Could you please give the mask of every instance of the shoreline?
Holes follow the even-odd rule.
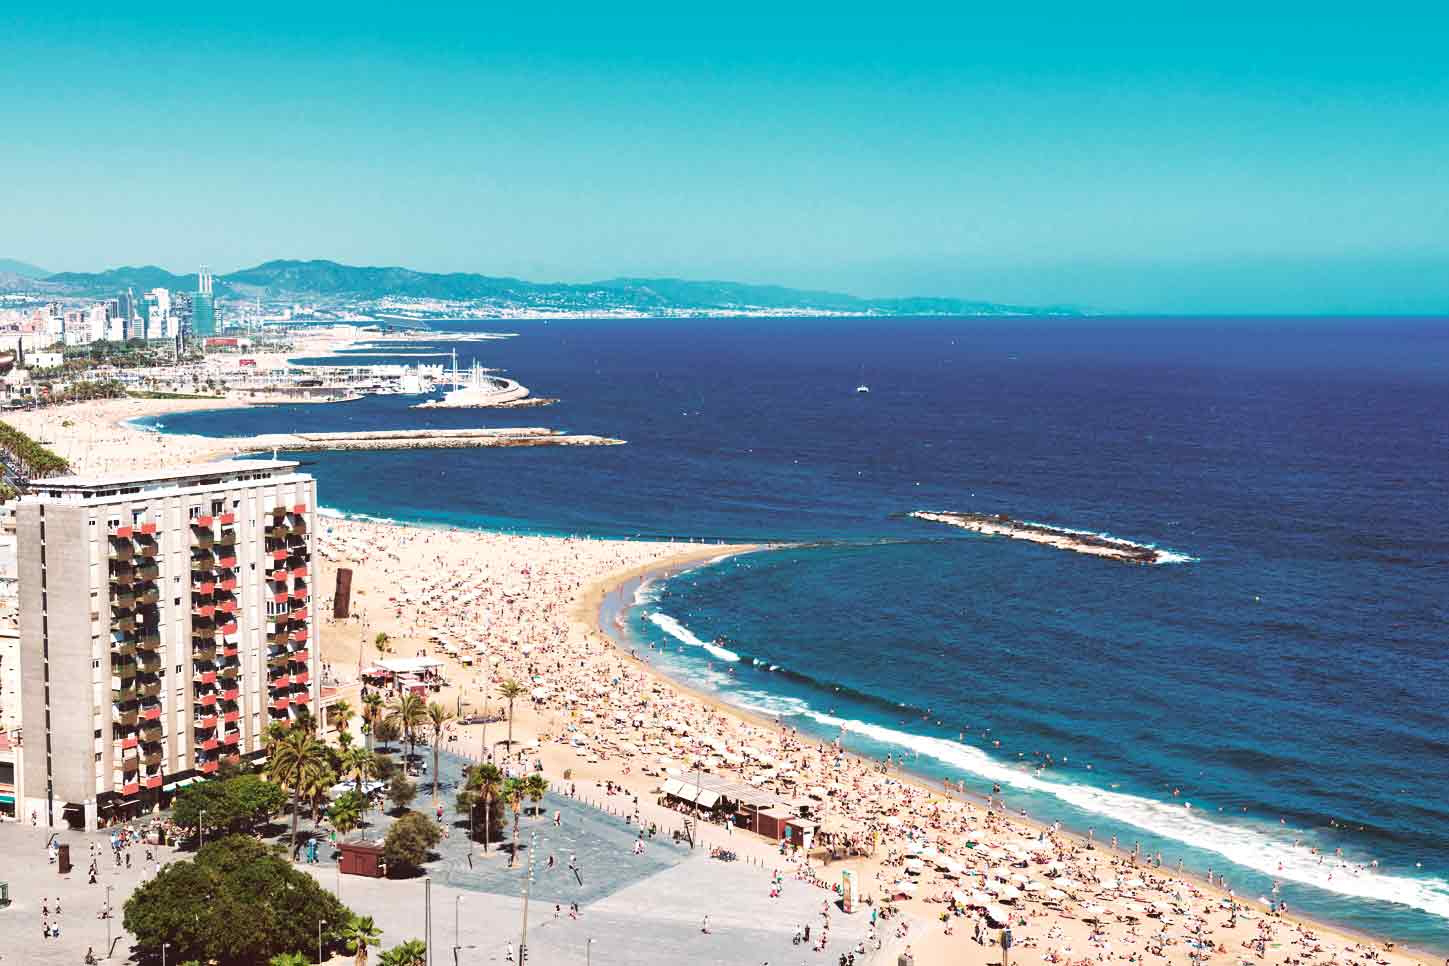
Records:
[[[669,579],[683,572],[741,555],[786,547],[791,544],[743,543],[702,543],[640,539],[640,553],[651,548],[663,557],[626,567],[603,567],[585,574],[570,599],[556,601],[566,609],[569,623],[585,642],[599,644],[646,679],[679,694],[721,718],[777,736],[781,726],[764,715],[737,707],[724,700],[676,679],[633,653],[602,623],[602,608],[611,595],[618,594],[622,602],[630,584]],[[152,400],[130,399],[81,403],[18,415],[37,416],[42,424],[56,422],[74,413],[101,420],[110,432],[101,439],[84,439],[81,430],[63,435],[66,444],[82,444],[80,456],[90,468],[117,459],[153,465],[191,459],[216,458],[227,454],[226,439],[166,433],[163,429],[135,426],[130,420],[169,412],[247,407],[254,404],[244,400]],[[364,520],[449,543],[446,532],[461,530],[473,537],[506,536],[513,550],[525,559],[546,556],[545,549],[562,538],[496,530],[460,528],[455,524],[378,520],[340,510],[334,520],[347,530],[349,525]],[[1295,913],[1274,922],[1294,923],[1338,944],[1366,943],[1383,950],[1385,940],[1328,922]],[[897,766],[889,775],[911,789],[916,803],[922,798],[980,805],[980,797],[946,794],[940,783]],[[937,910],[917,899],[905,904],[928,925],[922,941],[935,939],[947,944],[952,953],[941,958],[959,959],[966,939],[952,940],[941,935],[939,925],[930,922]],[[1187,884],[1192,889],[1222,902],[1228,893],[1190,874],[1164,870],[1143,869],[1143,873]],[[1397,944],[1387,959],[1396,965],[1438,962],[1440,955]],[[625,758],[599,769],[617,782],[629,781]],[[1046,827],[1040,821],[1008,815],[1008,822],[1042,832]],[[1100,858],[1121,860],[1131,854],[1097,845],[1094,851]],[[628,543],[624,538],[574,537],[584,542],[606,546]],[[1056,838],[1082,846],[1086,840],[1079,834],[1058,832]],[[457,548],[446,546],[439,549],[439,561],[456,560]],[[1267,920],[1267,915],[1253,897],[1237,899]],[[925,942],[917,942],[918,955],[923,962],[939,961],[928,955]],[[873,760],[849,751],[844,756],[864,766]],[[801,732],[812,743],[826,744],[828,739]],[[122,407],[131,411],[117,419],[112,410]],[[865,888],[875,892],[874,884],[864,881]],[[375,566],[365,559],[361,567]],[[556,715],[557,705],[547,706]]]
[[[605,625],[602,609],[609,596],[650,581],[666,581],[681,574],[745,554],[767,552],[789,546],[784,544],[747,544],[709,560],[706,555],[636,567],[604,577],[580,592],[574,616],[582,622],[585,614],[592,614],[591,626],[584,628],[604,641],[645,676],[673,688],[716,713],[768,731],[778,731],[783,725],[757,712],[733,704],[711,692],[666,673],[624,647],[621,639]],[[1436,962],[1440,954],[1369,934],[1345,925],[1293,912],[1276,920],[1338,940],[1342,944],[1367,944],[1392,956],[1401,956],[1425,964]],[[1050,823],[1012,810],[1002,797],[1000,801],[1011,821],[1027,826],[1042,835],[1050,833],[1081,848],[1130,863],[1132,851],[1093,840],[1076,829]],[[1234,901],[1268,917],[1255,897],[1239,896],[1189,871],[1178,872],[1166,866],[1155,869],[1149,863],[1137,866],[1143,873],[1183,882],[1220,901]],[[924,794],[979,806],[988,805],[990,798],[972,791],[946,790],[941,782],[896,763],[891,774]],[[880,764],[868,756],[841,747],[843,756],[868,766]],[[621,610],[631,610],[635,605],[626,603]],[[811,735],[823,743],[828,738]]]

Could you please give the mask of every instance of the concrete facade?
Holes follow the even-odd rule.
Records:
[[[177,786],[215,772],[224,761],[257,756],[268,724],[310,714],[318,705],[318,676],[310,601],[311,524],[316,504],[316,482],[289,461],[250,460],[188,466],[157,473],[39,480],[17,508],[22,734],[26,765],[18,814],[53,827],[65,823],[88,828],[147,812],[166,802]]]

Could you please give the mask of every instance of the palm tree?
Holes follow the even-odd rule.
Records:
[[[296,858],[298,848],[297,833],[301,796],[304,790],[317,781],[318,774],[327,770],[327,756],[325,747],[308,729],[293,727],[271,744],[267,771],[272,779],[292,792],[292,817],[290,839],[292,858]]]
[[[380,960],[380,966],[425,966],[427,955],[426,943],[417,939],[407,941],[384,952]]]
[[[401,730],[397,721],[385,716],[379,719],[374,727],[375,737],[385,748],[400,737]]]
[[[283,953],[272,956],[268,961],[268,966],[311,966],[311,961],[307,955],[297,952]]]
[[[426,707],[427,723],[431,731],[433,758],[433,797],[435,806],[438,798],[439,778],[439,764],[440,748],[445,726],[450,721],[454,719],[455,715],[439,702],[432,702]]]
[[[346,699],[339,699],[327,710],[327,722],[338,734],[339,742],[345,745],[350,735],[347,730],[350,720],[355,714],[351,705]]]
[[[510,778],[503,783],[501,795],[512,813],[513,819],[511,852],[509,865],[512,866],[516,860],[519,820],[526,794],[524,781],[520,779]]]
[[[350,953],[354,953],[356,958],[356,966],[366,966],[368,957],[367,947],[380,945],[382,931],[376,926],[372,917],[353,915],[339,931],[337,937],[345,946]]]
[[[513,722],[514,700],[526,693],[526,689],[515,680],[509,679],[499,686],[499,695],[508,702],[508,747],[510,756],[513,750]]]
[[[484,763],[469,770],[464,793],[468,807],[472,809],[481,803],[484,813],[484,850],[486,854],[491,836],[491,803],[500,796],[503,780],[503,776],[497,767],[490,763]]]
[[[361,748],[349,748],[341,756],[342,776],[346,779],[352,780],[357,793],[363,794],[363,784],[368,780],[378,776],[378,765],[376,757],[372,752]]]
[[[346,836],[362,824],[362,808],[359,796],[349,793],[340,797],[331,807],[328,812],[329,819],[340,836],[345,840]]]
[[[362,715],[367,742],[367,747],[371,750],[373,746],[374,732],[378,723],[383,719],[385,712],[385,703],[382,695],[375,691],[369,691],[363,699],[363,706]]]
[[[388,719],[394,721],[402,728],[409,746],[409,760],[415,755],[416,729],[424,724],[428,717],[427,707],[423,699],[410,691],[398,697],[389,708]]]
[[[337,782],[337,774],[329,764],[327,764],[306,776],[302,790],[302,794],[309,802],[312,812],[312,818],[314,829],[318,825],[320,817],[320,806],[327,798],[328,792]]]
[[[524,790],[530,801],[534,803],[534,813],[538,814],[538,806],[549,787],[549,782],[539,772],[533,772],[524,779]]]

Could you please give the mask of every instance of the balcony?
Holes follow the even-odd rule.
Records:
[[[240,732],[237,730],[232,730],[225,733],[223,737],[224,744],[233,746],[238,744],[240,739]]]
[[[297,607],[291,611],[291,619],[295,621],[305,621],[307,618],[307,611],[306,607]],[[305,636],[300,639],[305,640]]]
[[[133,527],[128,525],[114,525],[109,530],[109,536],[113,538],[124,539],[129,540],[133,534]]]
[[[141,634],[136,640],[136,644],[139,650],[144,651],[154,651],[160,648],[161,641],[159,633],[149,632]]]
[[[272,602],[279,605],[287,603],[289,596],[288,591],[282,591],[273,594],[272,598]]]
[[[238,722],[240,713],[239,710],[228,710],[223,713],[223,721],[227,723],[234,723]],[[228,700],[235,700],[235,695],[234,695]]]
[[[136,579],[142,581],[153,581],[157,579],[159,575],[159,568],[157,564],[153,562],[148,562],[136,568],[135,575]]]
[[[136,543],[136,552],[142,559],[154,559],[158,551],[158,547],[155,539],[142,539]]]
[[[136,625],[134,615],[129,612],[119,617],[114,618],[111,626],[113,630],[117,630],[128,633],[135,631]]]
[[[291,659],[296,662],[305,664],[309,659],[309,651],[304,648],[292,652]]]
[[[138,709],[133,706],[124,708],[118,707],[113,707],[112,714],[112,719],[113,723],[125,726],[133,726],[137,723],[139,715]]]
[[[111,560],[124,561],[132,559],[134,553],[134,549],[128,538],[123,540],[113,540],[110,545],[109,550],[109,557]]]
[[[307,508],[306,504],[300,503],[292,506],[291,513],[299,516],[306,513]]]
[[[194,660],[211,661],[215,659],[217,651],[216,644],[212,641],[205,640],[199,641],[193,640],[192,656]]]
[[[198,683],[206,685],[212,685],[216,684],[217,674],[214,670],[209,670],[200,672],[194,676],[194,683]]]
[[[150,775],[145,778],[145,786],[149,789],[158,789],[162,786],[163,780],[163,776],[159,774],[154,775]]]
[[[237,564],[237,558],[234,552],[224,552],[218,559],[218,566],[225,570],[231,570],[235,568]]]
[[[129,564],[112,562],[109,574],[109,582],[114,587],[127,587],[135,580],[135,568]]]
[[[203,707],[210,708],[214,708],[217,702],[217,694],[214,692],[209,692],[199,695],[196,699],[196,703]]]
[[[298,705],[305,705],[309,703],[311,695],[307,690],[295,692],[292,696],[292,703]]]
[[[139,670],[145,673],[152,674],[156,674],[160,672],[162,666],[160,657],[153,651],[148,651],[139,654],[136,660],[136,664]]]
[[[137,692],[135,686],[127,686],[112,689],[112,700],[113,704],[122,705],[131,703],[137,699]]]
[[[271,559],[276,562],[285,562],[290,555],[289,551],[286,549],[278,549],[270,552]]]
[[[223,577],[219,584],[219,589],[226,592],[235,592],[237,585],[237,580],[233,577]]]
[[[225,657],[235,657],[238,653],[238,647],[237,643],[227,642],[223,644],[222,652]],[[235,634],[235,629],[226,633],[231,634]],[[236,625],[228,625],[234,628]]]
[[[124,773],[128,773],[135,772],[139,770],[140,761],[139,756],[124,756],[120,764],[121,768]]]
[[[291,681],[290,675],[284,673],[268,679],[268,686],[275,690],[279,689],[284,690],[289,689]]]
[[[129,611],[134,608],[136,600],[136,595],[130,588],[116,592],[112,597],[111,604],[113,608],[118,608],[125,611]]]
[[[143,731],[147,723],[154,722],[159,722],[162,710],[158,703],[140,708],[140,714],[143,724]],[[159,729],[159,723],[155,726]]]
[[[112,655],[127,658],[133,657],[136,653],[137,647],[135,641],[124,637],[119,641],[113,642],[112,647]]]
[[[149,768],[153,768],[159,766],[162,760],[162,754],[159,750],[147,753],[142,758],[143,763]]]
[[[154,698],[159,696],[162,686],[160,680],[152,680],[141,683],[138,689],[141,697],[146,698]]]
[[[133,796],[139,794],[140,786],[138,782],[130,782],[122,785],[122,794],[126,796]]]
[[[303,685],[307,685],[311,679],[308,671],[301,671],[293,674],[292,677],[293,684]]]
[[[219,741],[214,736],[203,740],[200,744],[201,749],[209,752],[214,751],[219,747]]]
[[[207,620],[211,620],[215,613],[215,606],[210,603],[196,604],[192,608],[192,616],[201,618]]]
[[[232,687],[224,687],[221,693],[223,699],[227,701],[233,702],[237,700],[239,696],[239,689],[233,685]],[[228,717],[227,720],[236,720],[232,717]],[[229,716],[236,712],[227,712]]]
[[[288,578],[288,569],[273,569],[268,575],[268,579],[280,583],[284,583]]]
[[[210,775],[216,773],[220,764],[214,760],[209,760],[199,764],[197,770],[204,774]]]
[[[133,735],[121,738],[121,746],[123,751],[130,750],[137,748],[139,742],[139,738]]]
[[[198,729],[208,730],[214,728],[217,723],[217,716],[214,712],[197,716],[194,719],[194,726]]]
[[[162,738],[162,728],[159,722],[143,722],[140,727],[139,734],[140,740],[145,743],[150,743],[159,742]]]
[[[231,615],[235,614],[237,607],[237,602],[233,599],[225,599],[218,605],[219,609],[222,614]]]
[[[237,535],[235,529],[227,529],[222,531],[216,541],[219,546],[228,548],[234,547],[237,541]]]
[[[209,576],[205,576],[199,583],[193,582],[193,593],[202,597],[208,598],[212,596],[216,588],[216,583],[214,579]]]
[[[157,532],[157,524],[154,522],[145,522],[140,525],[139,530],[141,534],[146,536],[153,535]]]
[[[302,643],[308,641],[308,632],[305,627],[294,630],[290,634],[290,641],[297,643]]]
[[[159,603],[159,590],[153,586],[139,594],[138,603],[142,606],[153,606]]]
[[[292,567],[291,576],[295,579],[306,579],[309,575],[307,565],[303,564]]]
[[[224,526],[231,526],[235,524],[235,513],[230,512],[220,514],[217,521]]]
[[[194,529],[209,529],[213,526],[214,520],[213,516],[209,515],[202,515],[193,519],[192,523]]]
[[[285,711],[288,707],[290,702],[288,697],[281,697],[275,698],[270,702],[271,708],[275,711]]]

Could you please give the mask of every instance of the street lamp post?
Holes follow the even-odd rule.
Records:
[[[105,906],[107,933],[106,958],[109,960],[112,942],[112,927],[111,894],[113,887],[110,883],[105,886],[106,898]]]
[[[591,966],[591,948],[596,940],[591,937],[587,939],[586,948],[586,966]]]
[[[318,947],[317,960],[318,964],[322,964],[322,928],[328,923],[324,920],[319,920],[317,934],[317,949]]]
[[[204,816],[205,812],[204,808],[200,808],[198,818],[198,829],[199,839],[198,852],[204,845]]]
[[[171,945],[170,943],[162,943],[162,966],[166,966],[167,958],[167,951]]]
[[[458,956],[460,948],[459,929],[459,911],[462,894],[455,896],[455,933],[453,949],[454,966],[458,966]]]
[[[534,878],[536,862],[536,854],[537,832],[533,832],[531,837],[529,863],[527,874],[524,882],[521,937],[520,942],[520,966],[526,962],[526,955],[529,902],[531,887]]]
[[[426,966],[432,966],[431,911],[431,877],[427,875],[424,879],[425,893],[425,916],[424,939],[426,950]]]

